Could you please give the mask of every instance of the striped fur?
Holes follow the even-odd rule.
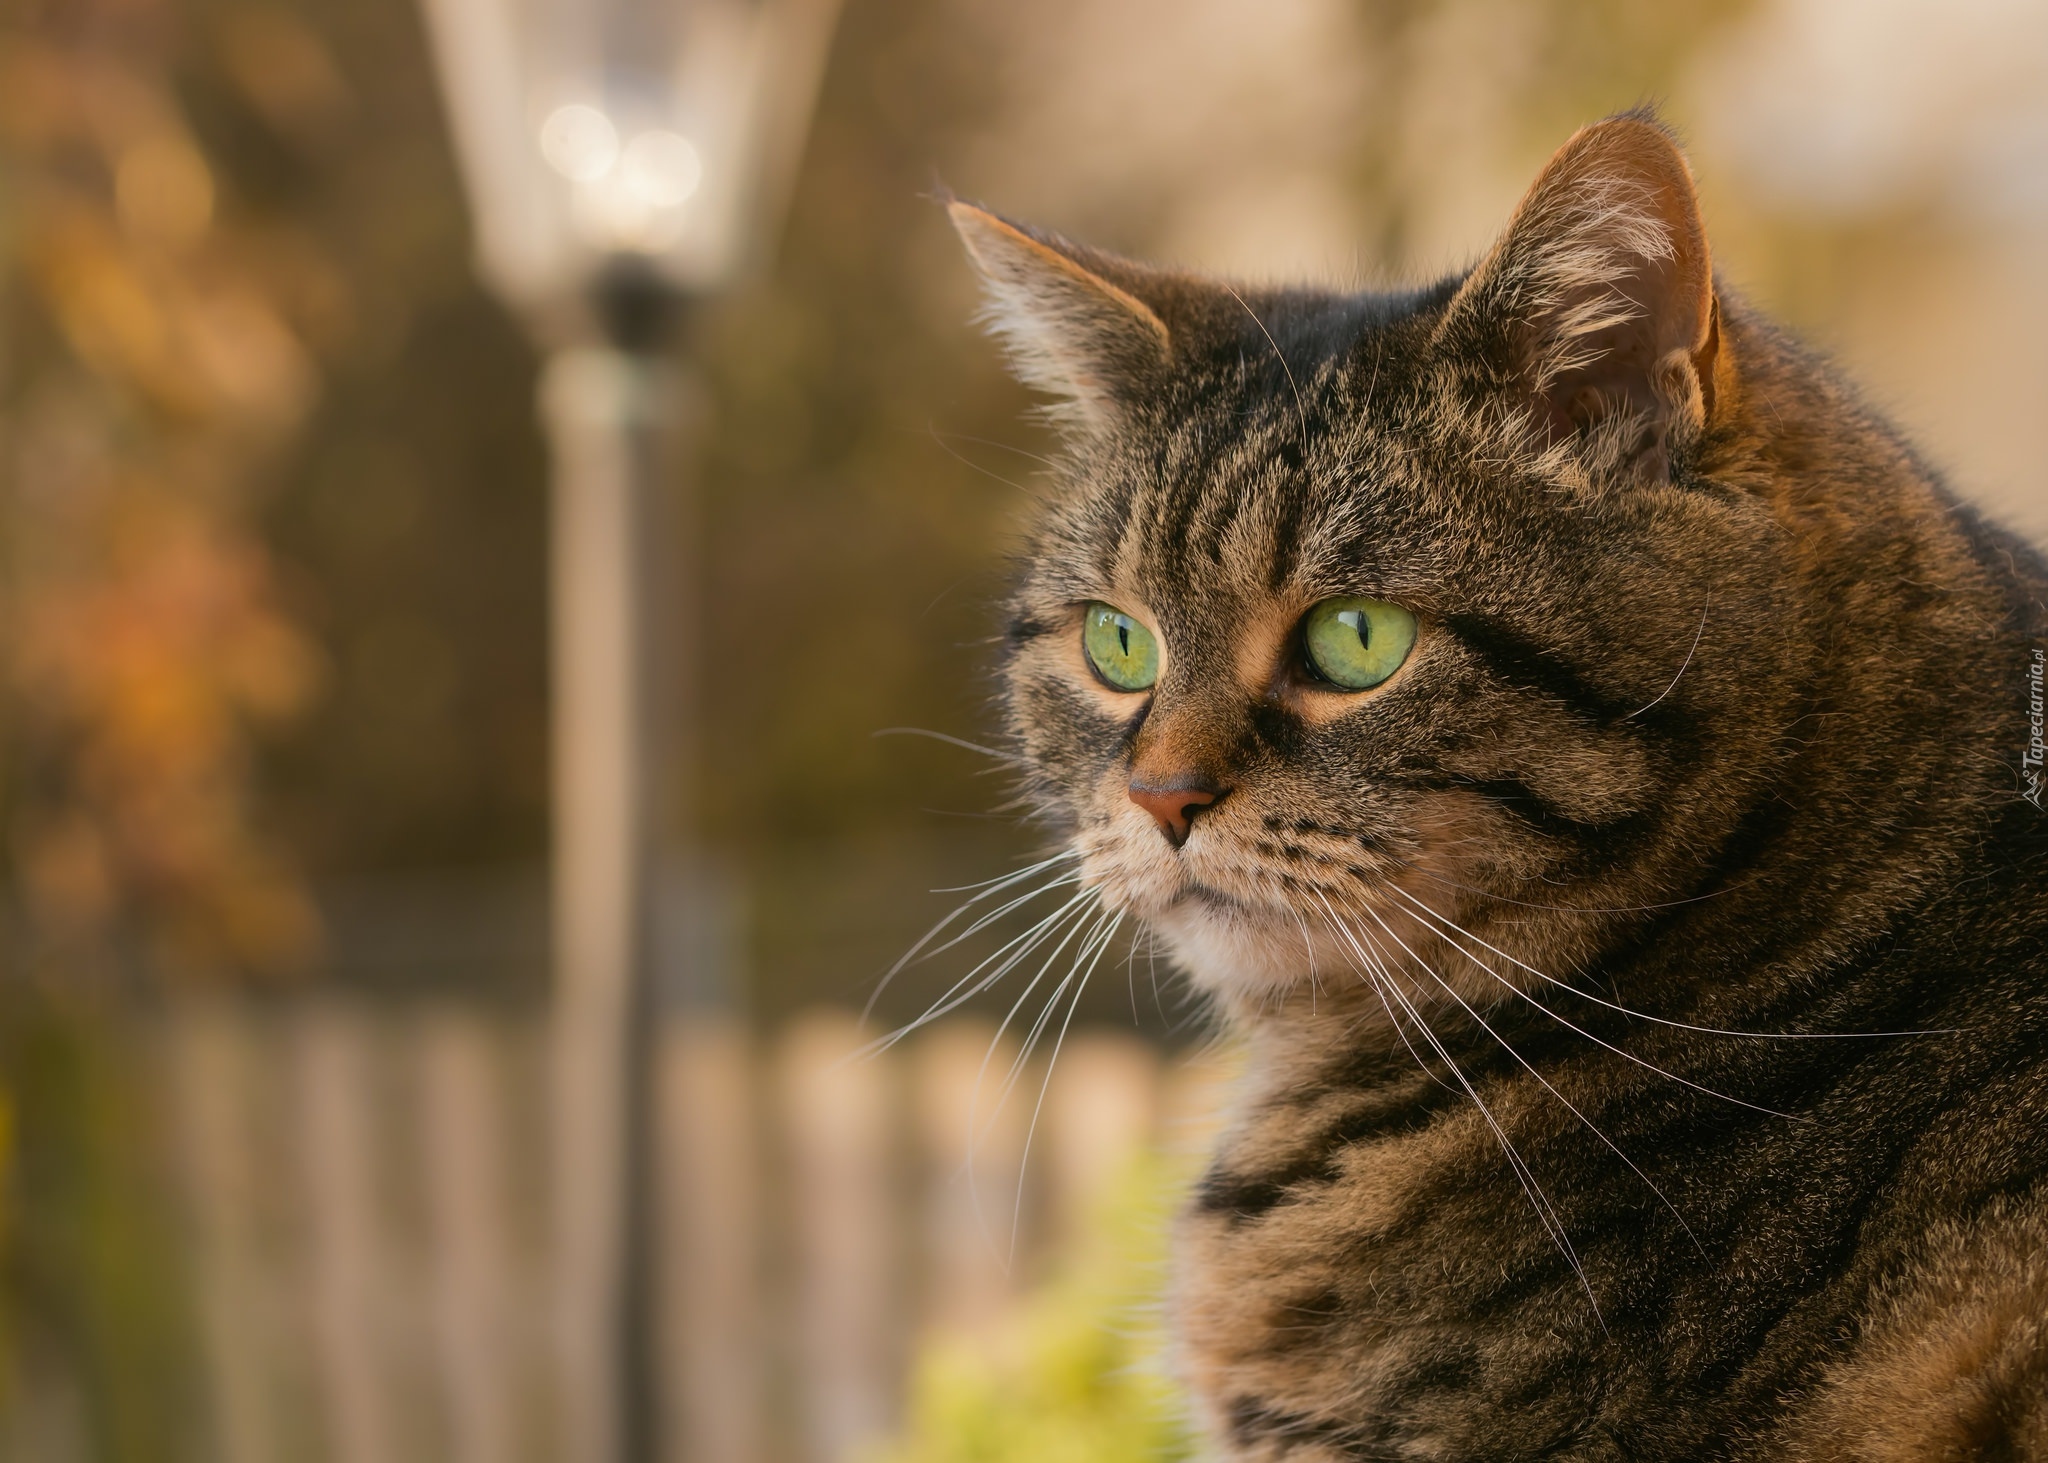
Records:
[[[1014,591],[1004,673],[1007,716],[1032,805],[1078,850],[1086,882],[1155,934],[1246,1043],[1252,1061],[1236,1119],[1183,1217],[1176,1305],[1184,1373],[1218,1454],[1239,1459],[2048,1460],[2048,824],[2028,796],[2029,670],[2048,643],[2041,560],[1958,504],[1904,441],[1825,368],[1715,285],[1685,162],[1654,119],[1628,115],[1581,132],[1547,168],[1494,251],[1467,275],[1403,295],[1240,289],[1115,258],[953,205],[1026,378],[1067,400],[1068,451]],[[1365,694],[1319,685],[1301,666],[1300,618],[1319,599],[1363,593],[1412,608],[1422,631],[1402,671]],[[1159,632],[1162,673],[1151,694],[1117,693],[1088,673],[1078,623],[1088,601],[1110,601]],[[1126,795],[1137,770],[1224,789],[1177,848]]]

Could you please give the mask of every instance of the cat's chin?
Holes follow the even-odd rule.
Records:
[[[1183,898],[1145,920],[1177,968],[1199,989],[1232,1007],[1255,1007],[1271,1001],[1310,981],[1328,962],[1328,953],[1311,949],[1298,922],[1281,918],[1279,913],[1222,905],[1198,896]]]

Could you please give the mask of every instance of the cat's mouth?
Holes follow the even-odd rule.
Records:
[[[1169,908],[1192,901],[1221,911],[1243,913],[1251,912],[1251,907],[1243,901],[1210,886],[1194,881],[1187,881],[1169,902]]]

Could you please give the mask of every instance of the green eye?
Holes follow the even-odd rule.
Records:
[[[1369,598],[1347,597],[1326,600],[1310,609],[1303,626],[1303,642],[1311,668],[1320,678],[1346,690],[1364,690],[1382,683],[1401,667],[1418,635],[1415,615],[1400,606]]]
[[[1157,679],[1158,647],[1152,632],[1133,618],[1106,604],[1094,601],[1085,608],[1083,642],[1089,661],[1103,680],[1117,690],[1133,692],[1149,689]]]

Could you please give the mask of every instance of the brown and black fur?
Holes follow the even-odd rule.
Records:
[[[1714,284],[1686,164],[1653,119],[1629,115],[1583,131],[1552,162],[1494,251],[1470,274],[1404,295],[1240,289],[1126,262],[952,206],[1026,379],[1059,395],[1070,449],[1013,599],[1006,709],[1034,805],[1070,839],[1090,888],[1164,938],[1242,1036],[1251,1060],[1239,1111],[1181,1223],[1175,1309],[1183,1371],[1217,1453],[1235,1459],[2048,1460],[2048,829],[2030,773],[2030,668],[2048,641],[2041,560],[1957,503],[1907,444],[1822,365]],[[1423,629],[1404,669],[1372,692],[1337,693],[1304,673],[1296,628],[1310,604],[1363,593],[1413,609]],[[1140,615],[1167,647],[1157,688],[1134,696],[1093,680],[1079,651],[1080,606],[1095,599]],[[1213,791],[1178,845],[1124,795],[1132,783]]]

